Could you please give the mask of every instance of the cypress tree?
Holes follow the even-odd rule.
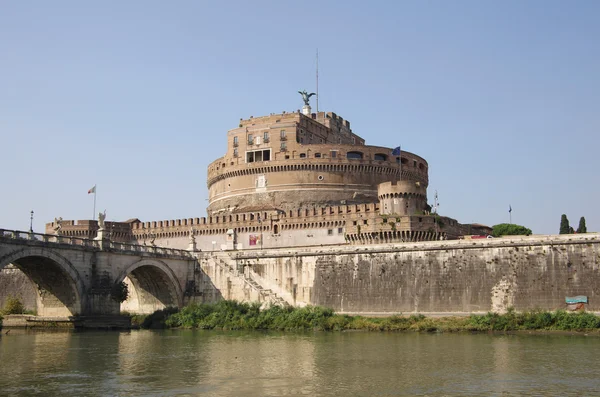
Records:
[[[577,229],[577,233],[587,233],[587,229],[585,219],[584,217],[581,217],[579,223],[579,225]]]
[[[570,227],[569,222],[567,218],[566,214],[562,214],[561,218],[559,234],[569,234],[570,232]]]

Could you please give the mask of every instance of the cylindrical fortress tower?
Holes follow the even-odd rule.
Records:
[[[264,209],[288,209],[308,206],[371,203],[378,202],[378,184],[400,180],[411,186],[418,182],[424,193],[428,183],[428,164],[423,158],[408,152],[395,152],[390,148],[364,145],[364,139],[352,133],[349,122],[334,114],[321,112],[317,114],[285,113],[240,121],[239,127],[228,132],[228,149],[226,154],[209,165],[208,172],[209,204],[208,214],[228,211],[237,212]],[[422,208],[426,206],[419,203],[415,206]]]
[[[398,181],[396,182],[386,182],[378,185],[378,194],[380,205],[380,213],[383,215],[387,214],[410,215],[421,212],[426,209],[427,203],[426,188],[420,182],[404,181]]]

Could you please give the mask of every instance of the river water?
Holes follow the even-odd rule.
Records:
[[[383,333],[352,332],[344,333],[275,333],[200,331],[182,330],[114,332],[60,332],[11,330],[7,336],[4,329],[0,341],[0,395],[121,396],[387,396],[485,396],[585,396],[600,395],[599,337],[579,335],[527,335]]]

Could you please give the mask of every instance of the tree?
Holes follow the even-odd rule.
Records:
[[[492,226],[492,235],[495,237],[499,237],[505,235],[531,235],[532,233],[531,229],[525,227],[520,225],[514,224],[503,223]]]
[[[577,229],[577,233],[587,233],[587,229],[585,219],[584,217],[581,217],[579,223],[579,225]]]
[[[562,214],[561,219],[560,225],[559,234],[570,234],[570,227],[569,222],[567,218],[566,214]]]

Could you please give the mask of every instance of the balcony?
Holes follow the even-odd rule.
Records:
[[[233,147],[238,147],[239,146],[239,142],[235,141],[233,143]]]
[[[268,143],[270,140],[271,139],[267,136],[263,138],[263,142],[266,143]]]
[[[282,141],[286,141],[287,139],[288,138],[284,135],[285,136],[280,136],[280,140]]]

